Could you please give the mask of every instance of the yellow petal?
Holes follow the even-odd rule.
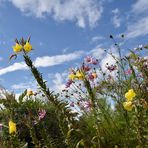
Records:
[[[84,78],[84,74],[83,73],[78,71],[76,74],[76,76],[79,80],[83,80]]]
[[[128,111],[132,111],[133,107],[133,103],[130,101],[126,102],[124,102],[123,105],[124,109]]]
[[[12,47],[14,52],[21,52],[22,50],[22,45],[21,45],[17,43],[16,44],[16,45]]]
[[[25,46],[24,44],[24,49],[26,52],[30,52],[32,49],[32,45],[28,42],[26,42]]]
[[[133,89],[130,89],[126,94],[125,92],[125,97],[128,101],[132,101],[133,99],[136,95],[136,94]]]
[[[72,73],[72,74],[69,75],[69,79],[74,80],[76,77],[76,75]]]
[[[13,121],[9,121],[9,134],[16,133],[16,125]]]

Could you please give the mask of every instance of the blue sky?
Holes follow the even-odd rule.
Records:
[[[64,84],[68,74],[68,69],[76,66],[80,63],[86,55],[92,55],[102,60],[101,65],[105,64],[107,62],[112,62],[111,58],[103,52],[103,49],[112,50],[113,54],[117,52],[114,48],[112,42],[109,38],[109,34],[113,34],[122,45],[122,51],[125,55],[128,48],[133,48],[141,44],[147,44],[148,30],[148,0],[128,0],[124,1],[120,0],[50,0],[0,0],[0,85],[11,91],[18,93],[28,88],[36,89],[36,84],[30,72],[26,68],[23,62],[23,58],[20,54],[17,59],[8,63],[8,58],[13,52],[11,47],[14,45],[14,39],[22,37],[26,38],[31,34],[31,43],[34,49],[30,54],[36,65],[43,74],[44,78],[48,81],[49,86],[54,90],[59,90],[64,87]],[[124,33],[126,37],[124,41],[119,38],[121,33]]]

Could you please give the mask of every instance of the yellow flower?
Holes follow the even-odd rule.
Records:
[[[12,122],[14,121],[9,121],[9,134],[16,133],[16,123]]]
[[[84,74],[82,72],[78,71],[77,70],[76,76],[79,80],[83,80],[84,78]]]
[[[17,43],[16,44],[16,45],[12,47],[14,52],[21,52],[22,50],[22,45],[21,45]]]
[[[26,52],[30,52],[32,49],[32,45],[28,42],[26,42],[25,46],[24,44],[24,49]]]
[[[123,105],[124,109],[128,111],[132,111],[133,107],[134,107],[132,102],[130,101],[126,102],[124,102]]]
[[[128,101],[132,101],[133,99],[136,95],[136,94],[133,89],[130,89],[126,94],[125,92],[125,97]]]
[[[31,96],[34,95],[33,91],[32,90],[28,90],[27,92],[27,96]]]
[[[74,80],[76,77],[76,75],[72,73],[69,75],[69,79],[72,80]]]

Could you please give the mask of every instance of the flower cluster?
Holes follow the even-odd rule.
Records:
[[[62,91],[62,95],[67,98],[71,99],[70,106],[73,107],[78,106],[75,108],[79,107],[82,110],[90,110],[92,106],[90,102],[87,88],[86,83],[90,83],[90,86],[93,88],[98,85],[97,82],[98,74],[96,71],[96,65],[98,65],[98,60],[90,56],[87,56],[84,60],[82,64],[82,65],[77,68],[74,69],[74,68],[70,70],[70,73],[68,77],[69,78],[66,84],[66,86],[64,90]]]
[[[32,50],[32,46],[27,40],[26,43],[23,45],[18,43],[18,42],[15,44],[16,45],[12,47],[14,52],[16,53],[20,52],[25,51],[26,53],[31,51]]]
[[[128,111],[132,111],[132,110],[134,106],[133,101],[132,103],[134,96],[135,98],[136,94],[133,89],[130,89],[129,91],[125,93],[126,102],[123,103],[124,110],[125,109]]]
[[[85,78],[84,74],[81,70],[77,70],[76,73],[73,69],[69,76],[69,79],[72,80],[78,79],[79,80],[83,80]]]
[[[96,59],[90,56],[87,56],[84,60],[85,63],[97,65],[98,63],[98,59]]]
[[[18,53],[22,52],[26,54],[27,53],[31,51],[33,49],[31,44],[30,43],[30,36],[28,40],[24,40],[24,38],[20,39],[20,40],[19,42],[16,38],[15,43],[15,44],[16,45],[12,46],[12,48],[15,54],[12,54],[9,58],[10,61],[13,57],[14,58],[16,59],[17,57],[17,53]]]
[[[84,61],[81,67],[76,70],[72,69],[71,70],[69,77],[70,81],[68,81],[67,86],[70,86],[72,83],[72,81],[77,80],[82,80],[86,79],[93,80],[97,78],[97,74],[96,73],[95,68],[92,67],[92,65],[96,65],[98,64],[98,60],[90,56],[87,56],[84,60]]]

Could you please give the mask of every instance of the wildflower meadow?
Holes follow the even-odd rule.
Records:
[[[113,43],[115,48],[119,53],[115,55],[107,50],[103,50],[115,60],[114,64],[105,63],[105,72],[100,65],[100,59],[97,59],[91,55],[86,56],[76,68],[72,64],[67,77],[67,81],[65,84],[65,88],[60,92],[53,91],[48,87],[47,82],[44,78],[42,73],[36,67],[33,61],[30,53],[33,53],[35,49],[31,42],[31,38],[25,39],[24,38],[16,39],[12,48],[12,54],[9,58],[10,63],[14,61],[19,57],[19,59],[23,59],[29,70],[31,75],[37,83],[38,87],[37,91],[25,89],[19,96],[5,89],[1,89],[0,102],[1,106],[0,115],[0,148],[80,148],[148,148],[148,57],[146,56],[148,52],[148,45],[143,45],[129,50],[127,55],[124,55],[119,45],[114,36],[110,35],[110,39]],[[120,38],[124,38],[123,34]]]

